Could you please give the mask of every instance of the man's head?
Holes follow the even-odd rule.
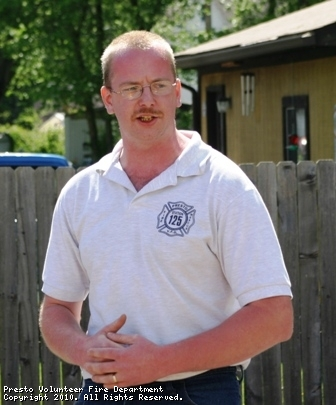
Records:
[[[176,110],[181,104],[181,82],[176,76],[173,52],[168,43],[158,35],[143,31],[132,31],[117,38],[108,46],[102,57],[104,84],[101,89],[101,96],[108,114],[114,114],[118,120],[120,132],[125,145],[127,141],[134,142],[152,142],[164,139],[171,139],[175,134],[175,120]]]
[[[113,74],[113,62],[116,57],[131,49],[148,50],[153,48],[157,51],[162,53],[162,57],[166,59],[170,64],[175,80],[176,78],[176,68],[174,55],[171,47],[168,42],[158,35],[147,31],[131,31],[121,35],[113,40],[109,46],[105,50],[101,58],[103,78],[103,85],[109,87]]]

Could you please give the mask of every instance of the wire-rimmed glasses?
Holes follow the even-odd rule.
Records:
[[[154,96],[164,96],[170,94],[173,87],[176,86],[176,82],[172,83],[168,80],[153,81],[150,85],[143,86],[136,84],[122,86],[119,91],[116,91],[111,88],[110,89],[113,93],[122,95],[121,96],[125,99],[129,100],[133,100],[138,98],[142,95],[144,88],[149,87],[151,91]]]

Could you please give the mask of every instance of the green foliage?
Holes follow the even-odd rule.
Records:
[[[38,124],[35,122],[31,128],[17,124],[13,125],[0,125],[0,132],[9,134],[12,138],[14,142],[14,152],[28,152],[55,153],[64,155],[65,153],[64,130],[60,129],[51,129],[47,131],[41,131]],[[33,119],[29,121],[32,123]]]
[[[40,147],[40,151],[46,153],[55,153],[63,155],[65,154],[65,147],[64,130],[58,129],[50,129],[44,133],[44,137],[42,138],[45,142],[42,142]]]
[[[150,29],[159,19],[173,0],[127,0],[120,2],[112,2],[108,0],[60,0],[51,2],[43,0],[12,0],[8,2],[0,2],[0,69],[1,67],[1,55],[9,56],[14,66],[13,75],[2,87],[0,82],[0,104],[6,86],[7,95],[22,103],[31,103],[52,101],[54,109],[69,113],[84,113],[89,123],[91,143],[95,160],[101,155],[100,136],[94,123],[96,106],[102,81],[99,59],[104,49],[113,38],[130,29]],[[5,114],[0,118],[0,122],[11,121],[17,117],[13,114]]]
[[[101,83],[101,74],[99,60],[104,49],[113,38],[122,33],[131,29],[150,29],[160,17],[172,0],[126,0],[122,2],[111,2],[107,0],[59,0],[55,2],[50,2],[39,0],[33,0],[29,2],[21,2],[20,13],[21,24],[10,30],[13,39],[12,56],[16,63],[16,72],[11,84],[11,91],[22,99],[41,100],[53,100],[56,107],[68,112],[84,111],[87,104],[92,102],[92,97],[99,94]],[[13,8],[7,7],[8,12],[19,8],[15,1]]]
[[[231,10],[233,14],[232,23],[233,26],[236,31],[255,25],[262,22],[267,21],[292,12],[309,6],[325,0],[289,0],[285,1],[281,0],[260,0],[256,1],[252,0],[222,0],[222,2],[227,8]]]
[[[219,34],[211,29],[195,29],[193,18],[197,15],[205,20],[209,13],[211,1],[209,0],[202,0],[198,1],[194,0],[179,0],[171,3],[167,8],[165,12],[152,28],[153,31],[161,35],[169,41],[174,51],[177,52],[199,44],[214,38]]]
[[[24,110],[23,111],[15,121],[15,125],[24,128],[22,129],[33,130],[37,126],[40,121],[40,119],[38,113],[35,109],[31,108],[28,108]]]
[[[177,128],[185,130],[192,130],[192,111],[191,107],[182,107],[177,110],[176,117],[176,124]]]

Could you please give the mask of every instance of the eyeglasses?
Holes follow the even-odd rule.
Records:
[[[176,86],[176,82],[172,83],[167,80],[157,81],[153,82],[149,85],[145,86],[137,85],[128,85],[121,88],[120,91],[114,91],[111,87],[110,90],[114,93],[119,94],[125,99],[129,100],[133,100],[138,98],[142,95],[144,88],[149,87],[153,95],[158,96],[164,96],[170,94],[173,87]]]

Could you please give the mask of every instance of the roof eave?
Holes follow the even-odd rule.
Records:
[[[270,54],[278,53],[294,49],[315,46],[316,44],[316,39],[314,31],[307,33],[276,39],[265,42],[230,48],[226,48],[202,53],[186,55],[176,55],[176,60],[177,68],[186,69],[196,69],[200,67],[205,66],[220,64],[231,61],[238,61],[240,60],[258,56],[264,56]]]

